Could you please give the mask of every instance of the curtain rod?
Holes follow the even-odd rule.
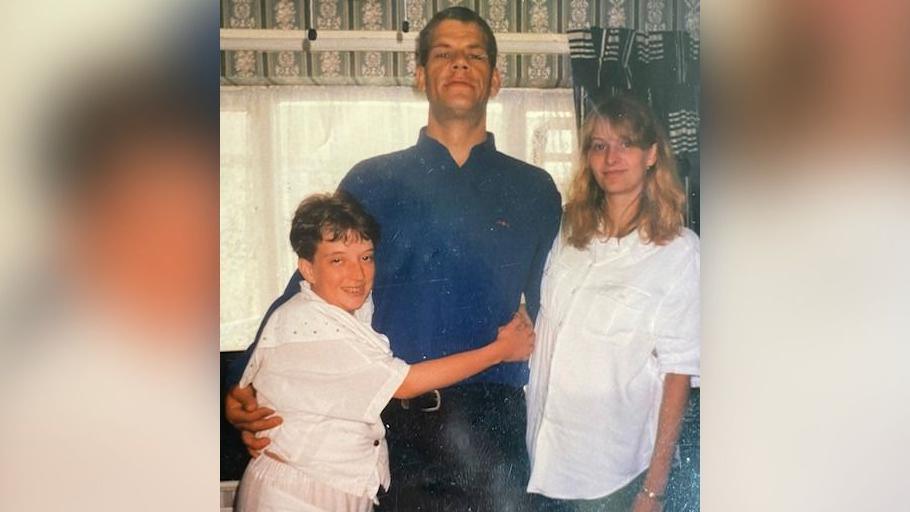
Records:
[[[395,31],[341,31],[319,30],[317,40],[311,41],[307,40],[307,30],[250,29],[220,29],[220,46],[222,50],[291,51],[377,51],[414,52],[417,34],[413,32],[403,33]],[[496,38],[499,52],[505,54],[569,54],[567,34],[551,33],[497,33]]]

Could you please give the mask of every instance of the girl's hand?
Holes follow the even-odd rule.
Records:
[[[497,339],[492,342],[499,352],[502,361],[506,362],[523,361],[528,359],[533,350],[535,334],[527,315],[518,312],[509,323],[499,328]]]

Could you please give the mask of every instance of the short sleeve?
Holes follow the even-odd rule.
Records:
[[[330,340],[283,344],[273,348],[259,348],[265,360],[254,382],[255,389],[266,395],[279,412],[306,413],[334,418],[368,422],[379,421],[380,413],[406,376],[409,368],[406,363],[378,347],[370,347],[365,340],[342,338]]]
[[[368,362],[361,371],[356,372],[348,379],[352,392],[351,397],[344,401],[344,406],[351,417],[359,416],[368,421],[379,421],[381,412],[389,402],[408,374],[410,367],[406,362],[393,356],[390,352],[386,352],[361,345],[356,345]]]
[[[656,339],[656,348],[658,364],[661,373],[671,373],[699,376],[700,354],[700,326],[699,257],[697,247],[688,252],[682,271],[677,279],[659,305],[654,322],[653,333]]]
[[[260,363],[258,355],[259,351],[257,347],[250,358],[239,381],[238,386],[242,388],[247,386],[253,382],[258,370],[259,364]]]

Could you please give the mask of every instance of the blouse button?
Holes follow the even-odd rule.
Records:
[[[373,445],[374,446],[378,446],[380,445],[380,441],[378,440],[374,440]]]

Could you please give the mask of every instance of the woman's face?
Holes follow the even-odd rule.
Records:
[[[645,149],[632,145],[631,141],[613,128],[608,120],[600,119],[595,124],[589,149],[587,155],[587,161],[595,180],[608,198],[626,197],[631,198],[637,197],[643,189],[646,170],[656,162],[657,154],[656,143]]]
[[[299,259],[299,268],[304,277],[310,283],[312,291],[328,303],[352,313],[361,307],[372,290],[375,272],[373,243],[351,233],[335,241],[322,240],[317,246],[312,262],[302,258]]]

